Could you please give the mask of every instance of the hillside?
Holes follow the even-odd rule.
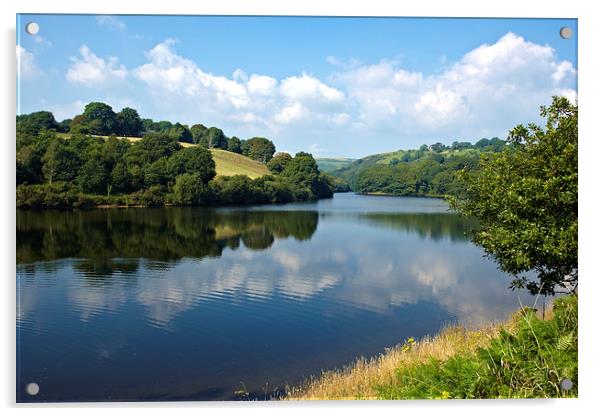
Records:
[[[212,156],[216,164],[216,171],[218,176],[246,175],[253,179],[266,175],[270,173],[265,165],[240,154],[218,149],[211,149]]]
[[[216,164],[216,168],[217,176],[224,176],[245,175],[253,179],[269,174],[269,172],[265,165],[240,154],[218,149],[210,149],[214,160]],[[140,141],[140,137],[117,137],[120,139],[126,139],[132,142]],[[178,142],[183,147],[191,147],[198,145],[184,142]],[[63,133],[59,133],[60,136],[68,138],[69,134]],[[107,138],[107,136],[94,136],[99,137]]]
[[[354,162],[357,159],[343,158],[315,158],[316,161],[320,170],[326,173],[330,173],[336,170],[347,166]]]
[[[465,142],[455,142],[450,146],[437,143],[430,146],[423,145],[418,149],[402,150],[366,156],[351,163],[329,172],[332,175],[340,178],[349,184],[354,192],[399,195],[426,195],[430,196],[453,195],[463,192],[457,177],[456,172],[463,169],[473,170],[477,168],[481,154],[499,151],[505,147],[505,141],[493,137],[493,139],[480,139],[476,144]]]

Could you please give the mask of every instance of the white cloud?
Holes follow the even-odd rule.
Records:
[[[40,69],[37,64],[34,54],[28,51],[18,44],[16,47],[17,73],[20,78],[26,79],[35,77],[43,72]]]
[[[294,76],[284,79],[281,84],[281,92],[288,100],[295,101],[315,101],[338,102],[342,101],[344,98],[344,94],[334,88],[328,86],[315,77],[303,73],[300,77]]]
[[[177,54],[174,49],[175,41],[170,38],[157,45],[146,53],[148,62],[136,68],[132,71],[136,78],[146,84],[156,99],[156,104],[166,109],[170,106],[177,105],[179,110],[186,107],[186,117],[190,120],[202,120],[208,124],[221,125],[235,123],[237,128],[236,134],[242,135],[261,134],[266,135],[266,129],[273,133],[294,122],[328,123],[331,115],[325,109],[340,106],[344,100],[344,94],[315,77],[304,73],[280,80],[264,74],[247,74],[243,69],[237,69],[230,78],[210,73],[204,70],[195,62]],[[337,118],[338,123],[344,122],[344,115]]]
[[[538,120],[539,106],[550,102],[551,95],[560,94],[571,98],[575,97],[575,70],[570,62],[558,60],[553,49],[549,46],[538,45],[512,33],[508,33],[493,44],[485,44],[467,53],[458,61],[441,74],[431,75],[408,71],[393,63],[384,61],[373,65],[365,65],[333,75],[338,85],[353,103],[358,121],[368,129],[379,129],[384,132],[399,137],[399,147],[404,147],[403,139],[422,136],[429,140],[437,138],[449,140],[460,138],[476,139],[485,135],[505,135],[512,126],[518,123]]]
[[[111,79],[123,79],[130,73],[149,88],[155,114],[189,123],[199,122],[222,127],[226,133],[244,137],[263,135],[275,139],[278,147],[285,147],[295,151],[307,148],[318,141],[336,153],[341,140],[345,140],[345,147],[340,152],[350,156],[361,156],[365,151],[364,140],[376,137],[374,152],[415,146],[435,141],[470,140],[497,135],[503,137],[514,124],[539,120],[539,106],[550,102],[552,95],[560,94],[575,100],[576,71],[571,63],[557,58],[555,51],[549,45],[538,45],[512,33],[508,33],[492,44],[484,44],[470,51],[455,62],[446,61],[446,69],[433,75],[405,68],[397,62],[384,60],[374,64],[364,64],[354,59],[344,61],[331,55],[325,59],[338,70],[329,76],[318,77],[307,72],[276,78],[267,74],[248,73],[242,68],[236,69],[231,76],[215,75],[203,69],[203,61],[194,61],[176,53],[174,40],[167,39],[146,52],[147,62],[128,71],[113,58],[103,60],[83,46],[80,59],[75,59],[66,77],[71,81],[83,85],[100,85]]]
[[[79,50],[81,57],[71,57],[72,63],[66,74],[67,80],[72,83],[92,87],[92,86],[101,87],[109,83],[117,81],[123,81],[126,77],[128,72],[124,66],[118,63],[117,57],[109,57],[106,60],[95,55],[86,45],[82,45]]]
[[[106,27],[112,30],[122,31],[126,29],[126,24],[121,20],[115,16],[109,15],[100,15],[96,17],[96,21],[98,25],[102,27]]]

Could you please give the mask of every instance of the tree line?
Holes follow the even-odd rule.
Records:
[[[506,148],[507,142],[496,137],[490,139],[482,138],[475,143],[454,141],[451,145],[445,145],[439,142],[429,145],[424,144],[417,149],[413,149],[395,152],[391,154],[383,154],[368,156],[330,173],[350,184],[351,189],[356,192],[370,194],[385,194],[399,196],[440,196],[453,195],[460,196],[465,193],[466,187],[458,174],[462,170],[473,170],[478,169],[480,157],[484,154],[499,152]]]
[[[216,127],[207,127],[202,124],[195,124],[191,126],[177,122],[173,123],[169,121],[154,121],[149,118],[141,118],[137,110],[127,107],[116,113],[108,104],[100,102],[91,102],[85,106],[83,113],[72,118],[58,122],[50,111],[40,111],[29,114],[17,116],[17,132],[24,134],[36,135],[45,130],[51,130],[62,133],[104,136],[133,137],[143,137],[148,134],[155,133],[162,133],[179,142],[197,144],[206,148],[212,148],[225,150],[243,155],[265,164],[269,161],[275,152],[275,147],[272,141],[262,137],[254,137],[246,140],[240,139],[235,136],[227,137],[222,130]]]
[[[100,130],[74,132],[71,126],[68,138],[58,132],[59,128],[51,113],[39,112],[17,117],[17,207],[79,207],[99,205],[134,205],[157,206],[168,204],[179,205],[202,205],[268,203],[300,201],[331,197],[335,181],[319,172],[317,165],[311,154],[300,152],[293,156],[282,153],[277,154],[275,160],[281,162],[277,168],[271,162],[275,149],[269,139],[255,138],[241,142],[241,147],[250,157],[267,164],[272,174],[254,179],[241,175],[226,177],[216,177],[215,162],[209,149],[216,141],[215,130],[207,129],[208,147],[203,145],[184,147],[171,129],[146,132],[136,143],[113,134],[106,137],[94,134],[103,131],[114,117],[106,117],[106,107],[90,103],[82,115]],[[124,117],[116,117],[118,124],[123,122]],[[89,112],[105,116],[89,116]],[[125,109],[116,115],[130,112]]]

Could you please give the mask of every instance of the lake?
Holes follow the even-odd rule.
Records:
[[[373,356],[409,338],[435,334],[445,325],[456,323],[473,326],[506,319],[521,303],[533,305],[534,298],[523,292],[508,290],[511,278],[503,274],[466,235],[475,224],[448,211],[448,205],[441,199],[364,196],[347,193],[313,203],[225,208],[178,207],[17,212],[17,401],[227,400],[244,398],[263,399],[279,394],[286,385],[296,385],[309,377],[350,363],[360,356]],[[41,389],[35,397],[25,394],[25,384],[37,382]]]

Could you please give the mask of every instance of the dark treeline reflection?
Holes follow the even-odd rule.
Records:
[[[437,241],[445,238],[454,241],[464,241],[468,240],[470,236],[470,232],[478,226],[478,222],[474,219],[469,219],[461,217],[454,213],[408,213],[400,214],[378,213],[367,213],[360,217],[372,225],[381,226],[390,229],[411,233],[416,232],[421,238],[428,238]]]
[[[241,244],[252,250],[263,250],[271,247],[275,239],[292,238],[301,241],[310,239],[317,229],[319,216],[317,211],[214,210],[203,208],[175,208],[84,210],[67,212],[51,210],[39,211],[17,211],[17,261],[24,271],[33,271],[42,264],[34,266],[33,262],[43,262],[43,268],[47,271],[54,271],[59,265],[50,261],[71,258],[79,260],[72,264],[77,271],[94,276],[108,276],[115,272],[126,274],[135,273],[143,259],[152,260],[145,265],[150,269],[158,267],[164,267],[185,257],[192,258],[219,257],[225,248],[236,250]],[[356,221],[409,233],[415,233],[424,238],[439,240],[444,238],[454,241],[467,240],[468,233],[475,223],[447,213],[327,213],[322,218],[354,217]]]
[[[301,212],[291,211],[274,212],[248,211],[230,211],[222,212],[200,208],[160,208],[152,209],[97,210],[65,212],[49,210],[45,211],[17,211],[17,263],[28,263],[69,258],[84,259],[75,266],[106,275],[112,271],[135,272],[138,264],[126,259],[148,259],[166,262],[178,260],[184,257],[199,258],[220,256],[224,248],[237,249],[241,243],[250,250],[262,250],[270,247],[275,239],[292,237],[297,240],[309,240],[318,226],[318,213],[310,211]]]

